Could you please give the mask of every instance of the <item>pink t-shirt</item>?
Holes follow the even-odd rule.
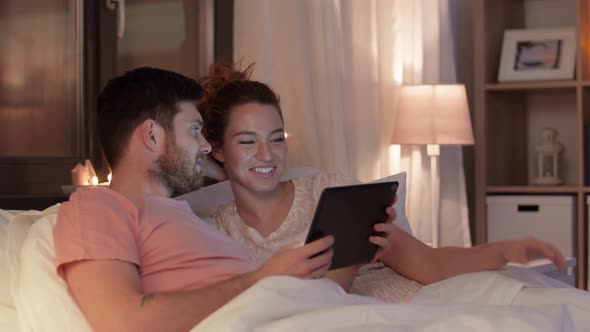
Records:
[[[128,262],[137,266],[144,292],[148,293],[194,289],[201,288],[225,279],[254,270],[258,265],[251,260],[246,249],[196,216],[190,208],[187,202],[159,196],[146,196],[133,201],[114,191],[102,188],[83,188],[71,195],[69,201],[61,205],[54,233],[57,272],[64,278],[63,270],[64,264],[84,260],[107,260],[114,259]]]

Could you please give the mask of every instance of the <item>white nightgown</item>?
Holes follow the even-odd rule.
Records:
[[[245,224],[236,211],[234,201],[219,208],[213,217],[218,228],[250,250],[250,255],[257,263],[262,263],[281,247],[295,242],[303,244],[313,217],[314,212],[321,193],[324,188],[359,183],[339,173],[333,172],[321,172],[316,174],[292,180],[295,188],[294,199],[292,206],[284,222],[271,234],[266,238],[262,236],[254,229]],[[376,297],[390,303],[409,302],[414,294],[423,286],[419,283],[406,278],[380,263],[374,263],[363,266],[354,280],[350,292],[356,294]],[[406,230],[408,225],[397,225]]]

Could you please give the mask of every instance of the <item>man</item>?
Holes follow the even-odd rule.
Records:
[[[154,68],[138,68],[110,81],[99,96],[98,121],[100,140],[113,173],[110,189],[90,188],[78,190],[61,207],[54,233],[57,271],[68,284],[71,294],[95,331],[140,331],[189,330],[214,311],[262,278],[273,275],[283,275],[311,278],[322,277],[331,264],[333,237],[326,237],[299,248],[286,248],[276,254],[261,267],[254,265],[243,248],[195,216],[186,202],[174,200],[170,196],[197,189],[201,184],[204,157],[212,148],[202,135],[203,119],[193,104],[202,94],[201,87],[193,80],[178,74]]]

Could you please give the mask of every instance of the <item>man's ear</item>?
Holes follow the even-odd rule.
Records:
[[[151,151],[155,152],[159,149],[160,145],[164,143],[164,131],[162,127],[158,125],[155,121],[151,119],[147,119],[140,125],[142,141],[145,146]]]
[[[211,155],[219,162],[224,163],[225,161],[224,155],[220,148],[216,147],[212,149]]]

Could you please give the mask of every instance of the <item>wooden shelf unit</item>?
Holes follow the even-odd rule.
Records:
[[[502,83],[493,83],[485,85],[485,91],[496,91],[519,90],[527,90],[544,89],[567,88],[572,88],[578,86],[578,81],[541,81],[537,82],[524,82]]]
[[[588,251],[588,218],[586,198],[590,193],[590,184],[585,183],[585,159],[585,149],[584,126],[590,126],[590,0],[476,0],[474,5],[474,95],[473,103],[475,142],[475,244],[487,242],[486,207],[486,195],[491,194],[535,194],[572,195],[576,197],[574,239],[576,245],[577,269],[577,287],[587,289]],[[513,29],[556,28],[574,26],[577,30],[577,41],[575,77],[570,80],[511,82],[497,82],[504,30]],[[561,156],[561,175],[565,182],[563,186],[535,186],[530,184],[534,174],[534,148],[540,128],[546,126],[555,127],[559,133],[558,140],[566,147]]]
[[[545,186],[487,186],[487,193],[506,193],[529,194],[559,194],[564,193],[569,194],[573,194],[585,191],[581,188],[569,186],[550,186],[552,187]]]

